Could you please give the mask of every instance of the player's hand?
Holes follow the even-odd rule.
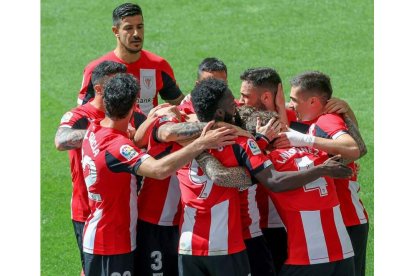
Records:
[[[286,148],[294,146],[300,147],[301,146],[305,146],[312,147],[314,143],[315,139],[315,137],[311,135],[301,133],[297,131],[291,129],[287,129],[290,131],[280,133],[278,136],[274,145],[277,148]]]
[[[133,140],[136,132],[136,130],[132,125],[128,124],[128,126],[127,133],[130,140]]]
[[[234,144],[237,137],[236,133],[237,131],[233,128],[225,127],[227,126],[216,128],[218,129],[211,130],[212,126],[214,125],[214,121],[210,121],[204,128],[200,136],[196,141],[197,141],[203,150],[206,149],[217,148],[226,146]]]
[[[278,118],[274,118],[270,119],[268,123],[264,126],[262,126],[262,122],[259,116],[258,118],[257,116],[256,133],[259,133],[263,135],[270,141],[274,140],[280,132],[282,125]]]
[[[326,175],[327,175],[333,178],[348,178],[352,176],[353,172],[351,168],[342,163],[342,159],[340,155],[335,155],[324,162],[321,166],[323,166],[326,171]]]
[[[233,129],[236,131],[236,135],[239,136],[245,136],[243,137],[253,138],[253,135],[249,132],[248,131],[241,128],[232,124],[224,122],[216,122],[213,127],[213,129],[221,127],[225,127]]]
[[[160,116],[165,115],[165,112],[169,109],[166,109],[172,106],[172,105],[168,103],[163,103],[151,109],[147,117],[150,118],[152,118]]]
[[[350,108],[347,102],[338,98],[332,98],[328,100],[326,106],[325,104],[324,113],[329,113],[346,114],[349,110]]]

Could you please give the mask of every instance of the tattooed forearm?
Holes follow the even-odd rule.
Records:
[[[166,124],[160,127],[158,131],[157,135],[160,140],[164,142],[171,141],[179,141],[186,140],[199,137],[207,123],[195,122],[183,122],[185,123],[171,124]]]
[[[216,158],[211,155],[204,152],[196,157],[196,160],[202,169],[209,178],[212,179],[215,184],[219,186],[225,187],[244,188],[252,185],[251,177],[248,174],[243,167],[224,167]]]
[[[344,114],[343,117],[346,124],[348,128],[349,133],[353,138],[356,142],[358,146],[360,153],[359,159],[367,153],[367,149],[364,141],[358,129],[358,128],[354,122],[348,115]]]
[[[55,138],[55,144],[57,149],[61,151],[74,149],[79,148],[81,147],[84,136],[86,132],[86,130],[80,129],[73,129],[64,127],[60,127],[57,131]]]

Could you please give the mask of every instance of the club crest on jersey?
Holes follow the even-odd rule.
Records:
[[[261,153],[261,151],[256,142],[252,139],[248,139],[247,143],[253,155],[257,155]]]
[[[147,89],[150,89],[153,85],[154,81],[154,77],[152,76],[143,76],[143,82]]]
[[[73,113],[71,112],[66,112],[62,117],[61,119],[61,123],[65,123],[69,122],[73,115]]]
[[[120,151],[121,155],[127,159],[129,161],[138,155],[138,153],[129,145],[123,145],[122,147],[121,145]]]

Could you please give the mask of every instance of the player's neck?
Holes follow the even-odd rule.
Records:
[[[122,132],[127,132],[128,126],[129,121],[128,118],[125,118],[117,120],[113,120],[107,117],[105,117],[100,123],[101,126],[109,128],[112,128]]]
[[[117,57],[122,60],[126,63],[131,63],[135,62],[139,59],[141,55],[141,51],[137,53],[132,53],[125,49],[125,48],[119,46],[119,45],[115,48],[114,52]]]
[[[105,112],[104,106],[103,104],[103,100],[101,99],[99,99],[96,97],[90,102],[92,106],[93,106],[97,109],[103,112]]]

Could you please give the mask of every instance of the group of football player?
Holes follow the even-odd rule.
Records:
[[[281,78],[275,69],[267,67],[250,68],[241,73],[240,100],[235,99],[227,83],[227,68],[223,61],[213,57],[203,59],[199,66],[194,88],[186,97],[177,85],[172,68],[164,58],[143,49],[144,25],[142,10],[137,4],[125,3],[114,9],[112,30],[117,41],[116,49],[86,65],[77,106],[63,115],[55,137],[56,149],[69,152],[72,181],[71,215],[82,263],[82,274],[89,275],[298,275],[365,275],[365,261],[368,232],[368,216],[359,196],[358,167],[355,162],[367,152],[353,111],[345,101],[332,97],[333,91],[329,75],[316,71],[303,72],[291,79],[290,102],[285,101]],[[158,105],[158,93],[166,103]]]

